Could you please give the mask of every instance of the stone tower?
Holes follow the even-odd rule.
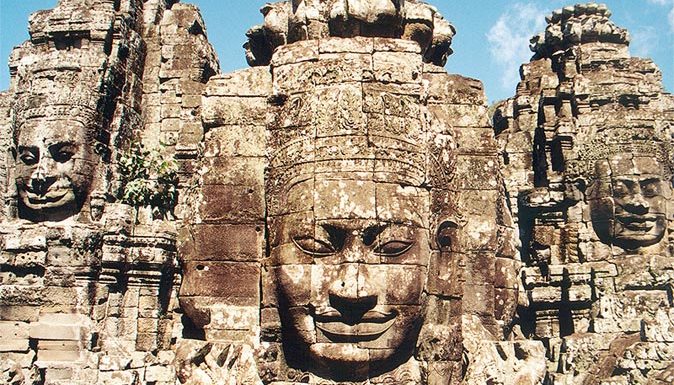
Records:
[[[250,68],[223,75],[197,8],[171,0],[60,0],[56,8],[31,15],[29,40],[15,49],[10,59],[11,88],[0,94],[0,143],[10,150],[0,155],[0,189],[5,205],[0,214],[0,384],[22,385],[400,384],[663,384],[672,382],[671,323],[672,124],[674,99],[662,90],[660,73],[651,61],[629,57],[627,32],[610,22],[607,8],[594,4],[564,8],[549,17],[547,32],[532,40],[533,60],[524,65],[516,96],[502,103],[490,118],[481,82],[445,71],[444,67],[456,30],[433,6],[417,0],[288,0],[263,6],[264,23],[249,30],[244,48]]]
[[[494,125],[503,154],[502,165],[513,207],[517,207],[522,243],[522,259],[527,265],[522,275],[530,307],[522,312],[523,328],[530,337],[544,342],[548,351],[551,383],[568,384],[628,383],[633,384],[671,383],[672,356],[661,349],[668,345],[671,308],[669,289],[672,271],[670,242],[672,185],[671,129],[674,116],[674,99],[663,91],[661,73],[651,60],[630,57],[628,32],[610,21],[611,12],[603,5],[587,4],[562,9],[549,16],[547,31],[532,39],[533,60],[521,67],[522,78],[515,97],[504,102],[495,114]]]

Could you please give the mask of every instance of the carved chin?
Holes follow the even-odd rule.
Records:
[[[324,363],[331,363],[356,364],[361,363],[366,364],[370,359],[369,350],[360,348],[354,343],[342,343],[338,344],[332,343],[317,343],[311,345],[310,352],[316,361]]]

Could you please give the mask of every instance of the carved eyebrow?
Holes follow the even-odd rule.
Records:
[[[614,180],[614,184],[616,182],[623,183],[623,184],[631,186],[640,182],[632,179],[626,178],[615,178]]]
[[[648,177],[650,178],[646,178],[640,181],[641,184],[648,184],[662,181],[662,179],[658,177]]]
[[[74,141],[59,141],[61,142],[50,143],[46,145],[51,149],[55,147],[60,149],[61,148],[69,146],[77,146],[77,143]]]
[[[34,151],[38,149],[38,147],[36,146],[18,146],[17,149],[18,152],[29,151]]]
[[[364,243],[368,245],[372,244],[380,234],[386,230],[392,224],[379,224],[371,226],[364,229],[362,236]]]
[[[327,233],[329,242],[338,249],[342,248],[345,242],[346,238],[346,232],[349,230],[336,226],[332,225],[328,223],[320,224],[320,225],[325,231]]]

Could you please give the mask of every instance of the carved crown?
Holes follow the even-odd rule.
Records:
[[[13,106],[14,125],[17,130],[28,120],[36,118],[47,117],[51,119],[57,119],[65,117],[77,117],[90,124],[97,123],[100,118],[99,107],[101,96],[102,95],[79,85],[65,92],[37,93],[26,93],[19,96]]]
[[[613,130],[604,136],[595,138],[582,144],[577,151],[577,159],[567,162],[565,173],[570,180],[582,178],[588,180],[595,179],[595,162],[608,159],[614,154],[629,154],[640,155],[654,158],[663,166],[664,176],[669,177],[674,176],[674,162],[671,142],[662,135],[655,133],[647,133],[632,129],[622,128]]]

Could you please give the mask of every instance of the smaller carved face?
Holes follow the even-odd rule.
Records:
[[[76,214],[81,208],[89,191],[93,177],[95,156],[92,145],[87,142],[87,127],[81,122],[74,120],[52,120],[46,121],[34,119],[24,123],[17,137],[16,150],[16,180],[19,196],[20,216],[29,219],[59,215],[65,218]]]
[[[671,187],[669,181],[665,180],[662,168],[655,159],[644,157],[633,157],[629,154],[617,154],[607,163],[597,165],[598,178],[594,183],[590,197],[590,207],[593,224],[600,238],[625,249],[632,250],[656,244],[663,238],[666,227],[666,211],[667,201],[671,195]]]
[[[284,327],[284,338],[309,356],[315,367],[323,367],[334,376],[351,378],[386,367],[400,357],[409,357],[414,347],[423,319],[423,295],[430,256],[428,221],[428,192],[408,187],[405,192],[390,192],[370,181],[309,181],[294,185],[287,194],[292,213],[274,219],[270,227],[273,237],[271,252]],[[386,197],[386,204],[375,204]]]

